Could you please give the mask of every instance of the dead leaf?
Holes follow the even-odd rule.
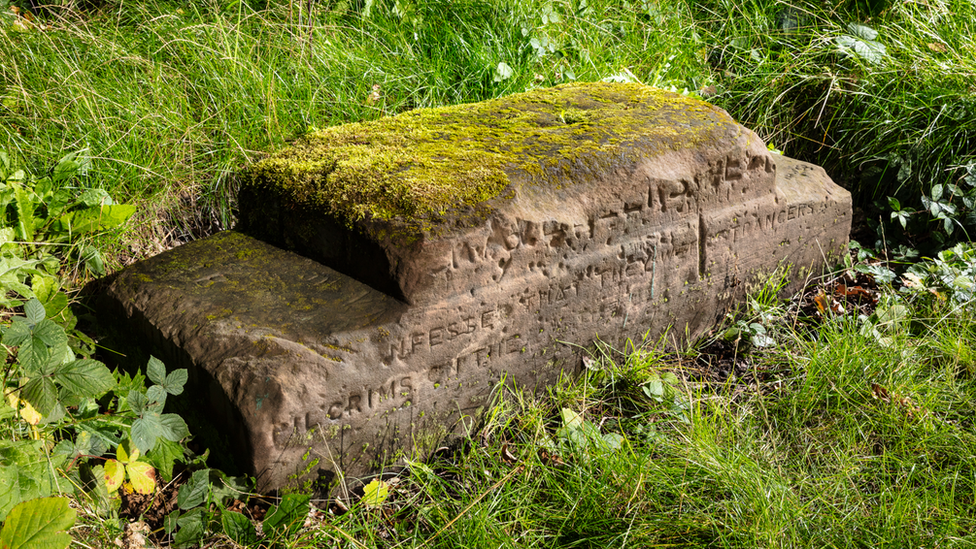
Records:
[[[507,443],[502,445],[501,453],[502,459],[506,464],[511,465],[518,461],[517,457],[510,452]]]
[[[882,400],[883,402],[890,403],[890,396],[886,388],[876,383],[871,383],[872,391],[872,397],[878,399]]]
[[[936,42],[931,43],[926,44],[930,50],[941,53],[945,53],[948,49],[946,45],[942,43]]]
[[[546,465],[564,466],[565,462],[561,458],[560,456],[551,453],[544,449],[540,448],[538,452],[539,457],[541,462]]]

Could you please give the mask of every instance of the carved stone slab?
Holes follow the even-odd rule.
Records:
[[[189,366],[218,423],[235,441],[261,489],[280,487],[314,474],[364,474],[400,451],[428,449],[463,420],[476,417],[500,379],[527,388],[543,387],[579,365],[578,349],[598,337],[616,345],[645,338],[681,341],[700,335],[754,282],[782,263],[794,265],[796,281],[842,251],[850,228],[850,196],[817,167],[769,153],[760,139],[711,105],[644,87],[589,84],[542,90],[504,100],[418,113],[313,135],[251,169],[249,183],[242,192],[242,226],[250,234],[227,232],[177,248],[123,270],[107,291],[106,304],[169,359]],[[425,162],[402,151],[412,149],[439,158],[464,149],[443,191],[431,187]],[[357,155],[372,147],[380,150],[375,166]],[[519,123],[502,131],[492,125],[515,118]],[[331,197],[360,192],[358,203]],[[261,241],[297,249],[302,256]],[[400,189],[397,177],[414,182]]]

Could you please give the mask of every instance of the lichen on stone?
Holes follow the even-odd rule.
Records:
[[[541,89],[481,103],[418,110],[370,122],[347,124],[307,134],[288,148],[248,168],[242,182],[276,196],[286,204],[326,215],[350,227],[360,221],[391,221],[423,232],[450,219],[450,212],[473,208],[501,195],[511,183],[558,186],[587,177],[600,178],[625,164],[638,162],[639,158],[693,147],[740,130],[725,112],[699,100],[637,84],[585,83]]]

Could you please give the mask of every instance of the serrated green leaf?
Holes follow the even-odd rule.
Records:
[[[30,380],[21,391],[21,398],[30,404],[39,413],[43,416],[49,416],[57,404],[57,390],[52,380],[47,377],[41,377]]]
[[[90,207],[104,205],[110,205],[114,204],[110,195],[104,189],[94,188],[87,190],[80,195],[78,199],[78,204],[83,204]]]
[[[174,462],[183,460],[184,452],[182,445],[178,442],[171,441],[164,438],[158,438],[152,450],[147,454],[146,459],[153,464],[163,481],[168,482],[172,480],[173,474]]]
[[[142,417],[133,421],[130,434],[132,441],[136,448],[144,451],[148,451],[153,447],[158,436],[159,428],[159,414],[154,412],[146,412]]]
[[[47,319],[43,319],[34,327],[33,336],[46,345],[50,347],[59,347],[67,344],[67,336],[64,330],[54,322]],[[44,314],[43,306],[41,306],[41,314]]]
[[[255,527],[247,517],[240,513],[232,511],[224,511],[221,516],[221,522],[225,534],[238,544],[244,547],[249,547],[256,544],[257,539]]]
[[[178,441],[187,436],[189,432],[184,420],[178,414],[160,414],[154,411],[146,411],[141,417],[133,422],[131,429],[131,434],[133,442],[139,449],[145,452],[153,447],[158,436],[173,441]]]
[[[152,356],[151,356],[148,361],[146,373],[148,378],[154,383],[158,385],[163,385],[165,381],[166,375],[165,366],[162,361]]]
[[[4,333],[1,341],[5,345],[14,347],[23,345],[32,335],[31,327],[23,317],[14,317]]]
[[[43,306],[38,299],[34,298],[28,301],[24,306],[25,315],[28,321],[32,324],[38,324],[46,318],[46,314]]]
[[[211,500],[223,506],[228,505],[236,499],[243,497],[249,491],[249,485],[244,478],[228,476],[221,472],[212,470],[211,483]],[[219,478],[216,480],[213,479],[214,472]]]
[[[83,359],[67,363],[57,368],[54,373],[54,379],[68,391],[78,396],[85,397],[98,397],[115,387],[115,379],[110,370],[102,363],[92,359]]]
[[[88,244],[83,244],[78,247],[80,258],[84,261],[86,269],[91,272],[98,275],[103,275],[105,272],[104,259],[101,252],[98,248]]]
[[[148,400],[145,394],[136,389],[133,389],[128,392],[126,399],[127,404],[130,409],[137,414],[141,414],[144,413],[146,405],[148,404]]]
[[[0,471],[5,472],[0,477],[0,521],[4,520],[7,514],[14,506],[22,501],[52,495],[55,489],[55,481],[51,466],[59,467],[63,460],[58,460],[56,455],[50,464],[43,449],[44,441],[26,440],[16,441],[0,440]]]
[[[187,425],[182,417],[176,414],[162,414],[159,419],[161,428],[158,436],[171,441],[178,441],[190,435]]]
[[[867,40],[873,40],[877,38],[878,32],[872,28],[867,26],[854,23],[850,23],[847,27],[849,31],[852,34],[860,38]]]
[[[71,536],[65,532],[75,524],[76,512],[68,507],[68,499],[61,497],[51,497],[26,501],[15,506],[8,515],[0,535],[0,546],[4,549],[65,549],[71,542]]]
[[[177,369],[167,375],[165,380],[162,385],[169,394],[175,396],[182,394],[186,383],[188,379],[188,373],[186,369]]]
[[[167,396],[167,392],[159,385],[154,385],[147,388],[146,396],[150,407],[157,411],[162,409],[165,404]]]
[[[125,440],[116,449],[116,455],[118,460],[124,464],[132,462],[138,459],[141,454],[139,448],[132,444],[131,440]]]
[[[180,517],[180,513],[178,509],[171,512],[165,516],[164,521],[164,531],[168,534],[172,534],[178,526],[178,520]]]
[[[194,472],[188,482],[180,486],[177,499],[179,508],[183,510],[187,510],[202,505],[207,499],[210,487],[209,474],[209,469],[202,469]]]
[[[21,496],[20,481],[20,468],[16,465],[11,464],[0,467],[0,521],[5,520],[7,515],[12,508],[22,500]]]

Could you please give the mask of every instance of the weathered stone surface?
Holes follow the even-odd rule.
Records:
[[[320,460],[310,473],[364,473],[395,449],[426,448],[465,417],[475,417],[500,378],[531,389],[549,384],[563,371],[578,368],[577,349],[598,337],[618,345],[627,338],[694,337],[705,331],[752,282],[784,261],[796,267],[795,280],[841,251],[850,228],[850,196],[816,167],[769,153],[759,138],[711,105],[643,87],[594,84],[566,87],[479,105],[435,110],[318,134],[255,167],[241,197],[244,229],[263,239],[299,250],[302,257],[233,231],[183,246],[125,269],[111,285],[105,301],[174,360],[191,365],[198,387],[208,387],[217,422],[233,436],[262,488],[279,487],[301,476],[309,459]],[[459,170],[431,183],[454,148]],[[360,192],[356,202],[333,195]],[[371,178],[357,191],[356,178]],[[374,160],[364,152],[383,148]]]

